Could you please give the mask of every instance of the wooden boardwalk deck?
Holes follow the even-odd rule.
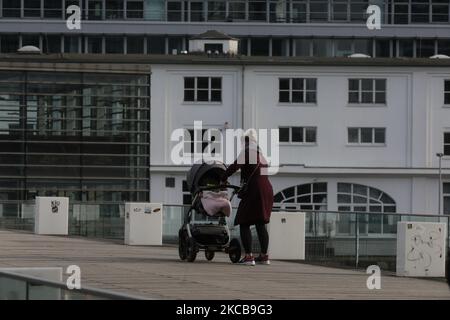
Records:
[[[450,299],[450,291],[446,281],[396,277],[391,274],[382,274],[381,290],[368,290],[366,286],[367,275],[361,271],[324,267],[292,262],[272,261],[271,265],[250,267],[231,264],[225,254],[218,254],[212,262],[207,262],[200,252],[195,263],[180,262],[176,247],[130,247],[118,243],[80,238],[53,236],[41,236],[20,232],[0,231],[0,267],[67,267],[73,264],[80,266],[83,285],[157,299]]]

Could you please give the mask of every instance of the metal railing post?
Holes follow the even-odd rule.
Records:
[[[355,267],[357,270],[359,263],[359,224],[358,213],[355,213],[356,217],[356,221],[355,226],[356,230],[355,231],[355,250],[356,252]]]

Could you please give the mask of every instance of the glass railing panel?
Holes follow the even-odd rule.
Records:
[[[0,275],[0,300],[27,300],[27,285],[25,281],[16,279],[13,279]]]
[[[27,291],[28,295],[27,300],[61,300],[62,295],[61,289],[52,287],[46,285],[33,283],[34,282],[27,282],[28,289]]]

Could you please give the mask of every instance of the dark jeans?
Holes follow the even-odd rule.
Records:
[[[246,254],[252,253],[252,236],[250,228],[250,225],[244,224],[240,224],[240,235],[243,246]],[[265,223],[261,223],[255,225],[259,241],[261,248],[261,254],[267,254],[269,241],[269,236],[266,227]]]

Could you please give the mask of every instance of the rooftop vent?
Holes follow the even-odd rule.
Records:
[[[359,53],[355,53],[348,56],[350,58],[371,58],[371,56],[366,54]]]
[[[450,59],[450,57],[448,55],[440,54],[436,54],[438,55],[434,55],[429,58],[433,59]]]
[[[41,52],[41,50],[37,47],[29,45],[25,46],[24,46],[18,49],[17,52],[23,54],[40,54]]]

